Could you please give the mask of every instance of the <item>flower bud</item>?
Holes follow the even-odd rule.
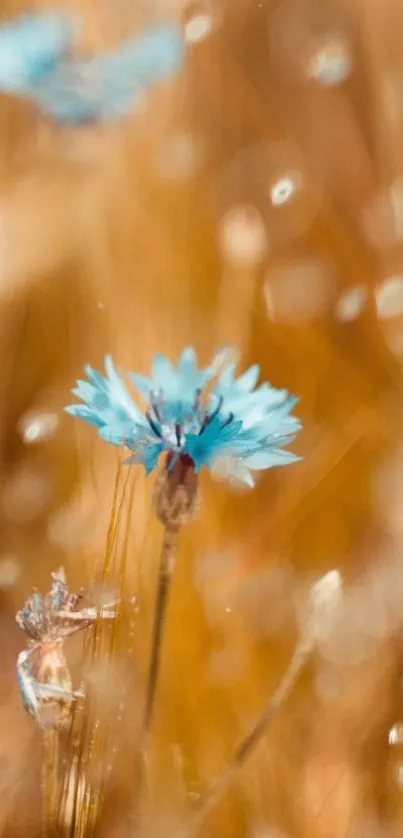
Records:
[[[172,453],[168,458],[165,466],[158,476],[154,488],[154,494],[153,498],[154,508],[158,519],[165,527],[176,530],[193,519],[197,503],[198,487],[198,476],[195,471],[192,459],[187,455],[180,455],[171,467]]]

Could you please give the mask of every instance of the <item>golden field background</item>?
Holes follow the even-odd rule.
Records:
[[[293,448],[305,458],[296,465],[264,474],[253,493],[242,493],[204,476],[198,520],[184,533],[170,602],[152,744],[147,838],[175,838],[188,809],[222,769],[286,669],[297,634],[299,607],[309,585],[328,569],[339,567],[346,580],[345,610],[337,634],[322,647],[296,691],[271,726],[262,745],[200,833],[211,838],[393,838],[402,832],[403,745],[398,725],[403,716],[401,670],[403,448],[400,439],[402,394],[403,264],[403,14],[398,0],[339,3],[328,0],[242,0],[187,6],[180,0],[140,3],[65,1],[83,17],[83,47],[101,49],[163,17],[211,16],[213,31],[189,48],[181,75],[149,93],[145,110],[118,125],[70,129],[50,124],[23,101],[0,99],[0,337],[2,368],[0,379],[0,577],[1,599],[0,822],[2,836],[40,835],[40,736],[22,708],[14,677],[15,658],[25,641],[13,618],[34,584],[47,591],[50,571],[64,563],[72,589],[89,584],[95,564],[103,556],[118,456],[62,411],[85,362],[99,367],[109,350],[120,368],[146,371],[153,352],[166,352],[173,360],[183,346],[194,344],[204,364],[221,345],[237,345],[243,367],[258,361],[265,380],[298,394],[304,429]],[[123,748],[142,702],[160,537],[150,510],[150,485],[139,471],[135,484],[127,587],[140,600],[134,644],[138,679],[127,699],[116,767],[109,778],[102,836],[127,835],[121,826],[133,789],[132,765]],[[2,2],[2,19],[46,5]],[[37,417],[45,430],[35,444],[29,442],[23,428]]]

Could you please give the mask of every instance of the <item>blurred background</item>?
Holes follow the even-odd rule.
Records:
[[[198,520],[184,532],[170,603],[152,743],[147,838],[176,838],[184,815],[223,768],[287,668],[297,636],[301,603],[310,584],[325,571],[339,567],[347,584],[338,630],[323,638],[312,666],[271,726],[262,745],[200,832],[212,838],[387,838],[400,835],[403,821],[403,726],[401,648],[403,597],[403,447],[401,439],[403,336],[403,95],[402,8],[399,0],[197,0],[155,0],[148,2],[65,0],[83,19],[82,47],[97,51],[117,44],[121,38],[162,19],[181,20],[188,48],[180,76],[149,91],[143,109],[112,126],[71,128],[55,125],[21,100],[0,96],[0,670],[0,835],[39,836],[40,743],[34,723],[23,711],[14,675],[15,658],[25,643],[14,616],[34,585],[47,591],[51,571],[63,563],[72,589],[89,585],[97,561],[103,557],[118,455],[62,411],[85,362],[101,368],[104,354],[111,351],[120,369],[146,371],[155,350],[175,358],[184,345],[194,345],[203,363],[228,342],[239,348],[241,369],[258,362],[265,380],[297,394],[304,429],[293,447],[305,459],[296,465],[263,473],[254,492],[242,492],[204,477]],[[135,643],[140,686],[143,690],[161,533],[150,512],[151,483],[139,472],[135,480],[127,585],[140,601]],[[120,752],[120,769],[112,772],[100,834],[118,837],[134,779]],[[2,0],[1,20],[49,5],[42,1]],[[143,696],[134,689],[126,705],[128,727]]]

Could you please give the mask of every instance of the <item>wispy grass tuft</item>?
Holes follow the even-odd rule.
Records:
[[[116,709],[124,702],[125,681],[116,679],[115,663],[116,655],[124,653],[124,639],[133,618],[133,597],[126,589],[126,570],[129,547],[135,480],[132,470],[123,471],[119,465],[116,477],[104,558],[96,568],[93,580],[93,597],[101,614],[106,595],[113,594],[119,601],[115,618],[107,621],[97,620],[85,640],[81,667],[85,697],[83,703],[73,709],[70,728],[66,737],[63,767],[62,787],[57,816],[58,830],[68,838],[88,838],[95,834],[102,811],[107,783],[114,766],[113,759],[116,752],[116,730],[117,718]],[[109,700],[113,689],[113,701]]]

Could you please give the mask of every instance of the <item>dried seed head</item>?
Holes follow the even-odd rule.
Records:
[[[157,518],[164,526],[173,529],[178,529],[193,519],[197,503],[198,487],[198,476],[194,469],[194,463],[188,455],[184,454],[178,457],[174,465],[170,469],[170,461],[172,455],[168,456],[166,465],[158,476],[155,484],[153,502]]]
[[[308,603],[308,611],[306,627],[307,634],[310,636],[313,642],[317,642],[320,638],[326,635],[334,629],[340,610],[343,600],[343,580],[339,570],[332,570],[319,579],[311,588]]]

